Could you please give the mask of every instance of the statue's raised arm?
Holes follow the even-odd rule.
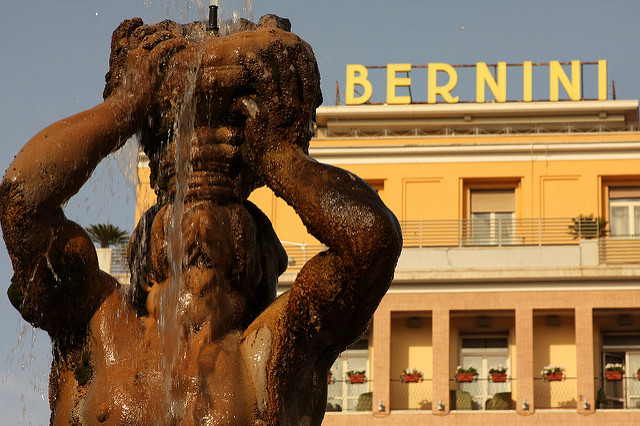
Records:
[[[312,258],[302,267],[290,291],[281,296],[244,334],[249,341],[264,332],[265,325],[270,328],[273,346],[267,369],[271,402],[281,402],[270,408],[272,421],[287,419],[283,424],[297,424],[313,411],[311,418],[322,418],[326,402],[326,377],[329,368],[338,355],[362,335],[379,303],[389,287],[402,244],[400,227],[395,217],[368,184],[350,172],[315,161],[307,153],[315,110],[321,99],[317,66],[310,49],[303,41],[279,51],[272,49],[271,68],[278,70],[278,79],[257,77],[254,86],[270,96],[245,96],[240,103],[246,121],[244,128],[245,148],[243,158],[275,193],[293,207],[310,233],[329,248]]]
[[[95,107],[54,123],[38,133],[19,152],[7,170],[0,187],[0,219],[6,244],[15,271],[9,291],[11,301],[26,319],[34,325],[47,330],[54,339],[59,341],[70,339],[86,326],[98,305],[115,286],[115,280],[99,271],[94,246],[83,228],[65,217],[61,206],[80,189],[103,158],[120,147],[140,126],[162,73],[157,66],[164,58],[182,47],[184,43],[179,39],[168,40],[164,32],[155,32],[150,38],[141,32],[137,37],[137,45],[128,47],[126,57],[129,73],[121,77],[127,81],[119,86],[105,101]]]

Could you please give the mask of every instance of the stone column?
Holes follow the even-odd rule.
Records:
[[[531,308],[517,308],[515,315],[516,359],[517,361],[515,385],[516,389],[516,409],[518,414],[523,415],[529,415],[533,413],[534,407],[533,353],[533,312]],[[524,403],[526,398],[526,408]]]
[[[593,321],[593,312],[591,307],[578,307],[575,311],[576,350],[578,355],[577,366],[578,412],[582,414],[592,414],[596,406],[594,376],[594,354]],[[585,409],[584,402],[586,397],[588,406]]]
[[[433,310],[432,326],[433,346],[433,389],[432,408],[433,414],[439,415],[448,414],[450,410],[450,375],[452,372],[450,364],[450,313],[448,309],[443,309],[439,308]],[[442,401],[444,409],[440,411],[439,402]]]
[[[373,320],[373,345],[375,349],[373,352],[372,367],[373,371],[372,404],[373,413],[377,415],[389,414],[390,398],[390,381],[391,321],[391,312],[384,308],[384,300],[374,315]],[[384,411],[380,411],[379,403],[381,400]]]

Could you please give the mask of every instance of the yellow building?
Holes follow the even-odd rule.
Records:
[[[344,168],[367,180],[402,223],[404,246],[392,286],[377,310],[367,334],[335,362],[330,379],[328,409],[324,424],[378,424],[537,423],[640,424],[640,215],[640,132],[638,128],[638,101],[600,101],[375,105],[319,107],[316,132],[309,153],[320,161]],[[323,247],[308,234],[293,211],[264,187],[253,194],[251,199],[269,216],[289,255],[289,269],[280,279],[280,292],[290,287],[300,266]],[[622,380],[606,380],[605,364],[621,363],[625,370]],[[547,380],[541,372],[548,365],[560,365],[564,371],[562,381]],[[457,365],[478,370],[471,382],[457,381]],[[493,382],[488,371],[499,364],[507,368],[507,381]],[[421,379],[414,384],[400,379],[406,368],[421,370]],[[350,370],[365,370],[365,382],[351,384],[345,374]],[[149,193],[140,191],[139,211],[151,203]],[[142,161],[140,171],[142,188],[148,185],[148,170]],[[598,217],[609,222],[603,230]]]

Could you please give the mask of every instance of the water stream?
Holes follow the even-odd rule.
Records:
[[[196,112],[196,103],[193,95],[195,90],[198,71],[204,49],[200,48],[192,59],[193,63],[189,68],[184,96],[178,108],[177,119],[174,125],[174,135],[176,163],[175,168],[175,196],[173,204],[173,210],[168,232],[168,258],[171,271],[171,277],[170,287],[163,293],[160,301],[159,320],[159,330],[164,351],[162,360],[165,374],[165,397],[171,412],[170,416],[180,418],[183,408],[184,398],[176,398],[171,390],[173,382],[173,373],[176,365],[179,361],[181,344],[187,344],[188,334],[178,319],[180,312],[184,310],[187,302],[181,294],[184,286],[183,281],[184,246],[182,235],[182,221],[184,213],[184,202],[188,187],[188,183],[192,168],[191,163],[191,141],[194,135],[194,124]]]
[[[182,221],[184,213],[184,203],[191,171],[191,142],[194,135],[194,124],[196,112],[196,101],[193,96],[204,48],[203,44],[192,59],[193,63],[189,68],[184,96],[180,103],[174,128],[175,156],[175,184],[176,188],[171,221],[169,225],[168,240],[168,255],[172,278],[169,289],[163,292],[160,302],[158,325],[161,341],[164,351],[162,360],[164,373],[165,400],[170,408],[166,422],[171,423],[173,419],[181,418],[184,412],[186,399],[172,392],[174,381],[173,373],[181,359],[181,347],[185,349],[190,335],[179,321],[180,313],[185,310],[187,302],[183,292],[184,243],[182,236]],[[245,5],[241,12],[247,14],[252,19],[252,0],[245,0]],[[200,20],[204,20],[200,13],[204,9],[202,1],[197,1],[197,8]],[[234,10],[233,15],[235,21],[240,16]],[[223,0],[219,6],[223,10]]]

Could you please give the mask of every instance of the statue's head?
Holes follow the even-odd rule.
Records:
[[[318,68],[311,47],[290,31],[289,21],[267,14],[257,25],[243,19],[234,26],[222,25],[226,35],[219,37],[208,36],[200,23],[181,25],[171,21],[164,21],[156,25],[144,25],[140,19],[126,20],[114,31],[109,71],[104,96],[108,97],[122,82],[128,52],[160,32],[163,39],[182,37],[187,40],[186,48],[175,54],[162,65],[164,72],[162,83],[157,91],[149,116],[141,130],[141,144],[150,161],[152,182],[159,196],[172,195],[175,157],[174,139],[180,120],[193,120],[199,141],[192,146],[192,158],[203,155],[201,163],[217,159],[205,157],[213,151],[206,145],[225,144],[232,147],[227,160],[233,166],[231,171],[236,197],[246,198],[253,189],[262,184],[259,173],[251,167],[253,157],[269,146],[286,143],[295,144],[307,151],[316,109],[322,101]],[[183,117],[185,101],[192,99],[195,104],[195,117]]]
[[[184,38],[187,46],[161,64],[162,79],[140,132],[141,144],[150,161],[151,183],[159,197],[159,203],[145,215],[135,231],[129,247],[131,265],[147,265],[153,219],[162,203],[172,201],[175,193],[176,133],[186,120],[194,133],[190,148],[192,170],[186,198],[192,196],[201,199],[226,191],[237,200],[245,200],[252,190],[262,184],[265,170],[258,170],[258,157],[279,145],[294,144],[307,151],[316,109],[322,100],[319,83],[319,71],[310,46],[291,32],[287,21],[271,15],[261,19],[258,25],[243,20],[234,28],[227,27],[223,37],[209,37],[199,23],[180,25],[168,20],[155,25],[144,25],[140,19],[124,21],[114,33],[105,98],[123,86],[128,52],[152,40],[178,38]],[[145,266],[132,275],[135,305],[144,309],[147,290]],[[266,305],[261,300],[258,307],[249,311],[256,313]]]

